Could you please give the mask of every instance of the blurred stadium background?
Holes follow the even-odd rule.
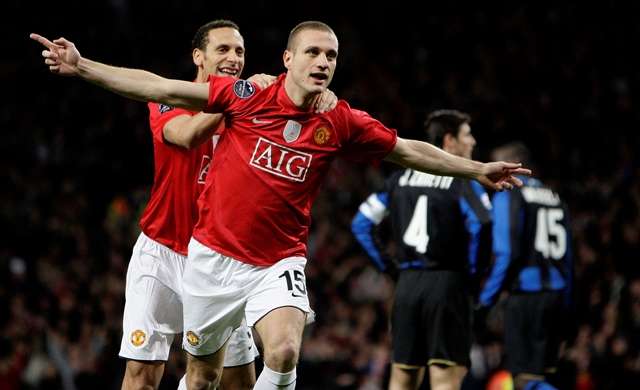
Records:
[[[151,184],[153,166],[146,105],[107,93],[78,80],[65,80],[49,75],[40,59],[40,46],[28,40],[28,32],[71,39],[85,56],[115,65],[141,67],[166,76],[189,79],[193,76],[189,42],[198,26],[210,20],[227,17],[240,25],[247,50],[246,76],[257,72],[282,73],[281,55],[289,30],[301,20],[316,19],[330,23],[340,39],[340,55],[332,89],[354,107],[369,111],[404,137],[420,138],[425,113],[438,108],[456,108],[472,113],[478,159],[487,159],[492,148],[507,141],[522,140],[532,149],[537,174],[560,191],[571,206],[577,281],[575,322],[560,368],[564,389],[640,389],[640,137],[639,84],[640,2],[608,1],[587,5],[577,1],[523,6],[509,2],[457,6],[454,2],[427,2],[419,6],[398,0],[382,6],[353,3],[358,12],[342,10],[344,4],[327,2],[234,2],[113,0],[109,1],[49,3],[9,1],[2,6],[3,53],[0,68],[2,95],[0,109],[0,229],[0,389],[118,389],[125,364],[117,356],[121,334],[125,271],[137,230],[137,222]],[[298,373],[298,389],[378,389],[385,383],[389,363],[388,310],[393,283],[376,272],[350,235],[349,224],[358,204],[393,166],[355,166],[337,161],[316,204],[309,250],[308,282],[318,321],[308,329]],[[492,315],[491,332],[482,336],[473,351],[473,368],[465,389],[481,389],[501,375],[500,310]],[[174,349],[161,389],[173,389],[185,366],[179,348]]]

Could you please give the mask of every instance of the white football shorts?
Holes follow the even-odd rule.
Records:
[[[219,350],[245,317],[247,325],[251,327],[265,315],[276,308],[290,306],[298,308],[307,314],[307,324],[314,320],[314,313],[310,308],[304,272],[306,261],[305,257],[292,257],[283,259],[268,267],[261,267],[245,263],[223,255],[203,245],[192,238],[189,245],[189,259],[185,267],[183,286],[185,336],[183,340],[183,348],[192,355],[199,356],[211,354]]]
[[[175,336],[183,331],[182,279],[187,258],[158,243],[141,233],[134,247],[128,268],[126,282],[126,299],[123,320],[123,335],[119,355],[127,359],[147,361],[168,361],[170,347]],[[244,322],[234,333],[228,345],[224,362],[225,367],[239,366],[253,362],[258,353],[249,329]]]

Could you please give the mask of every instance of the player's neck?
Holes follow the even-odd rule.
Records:
[[[196,76],[195,81],[195,82],[200,83],[204,83],[208,82],[209,76],[209,74],[208,74],[201,69],[199,69]]]
[[[300,109],[305,110],[311,107],[312,103],[317,93],[310,93],[297,85],[296,84],[291,77],[287,74],[284,85],[285,91],[287,95],[294,105]]]

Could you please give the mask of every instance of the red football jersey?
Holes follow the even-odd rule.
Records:
[[[223,254],[253,265],[269,266],[284,258],[294,256],[306,256],[306,245],[311,218],[311,207],[332,161],[337,156],[359,161],[382,159],[392,150],[396,142],[396,133],[362,111],[351,109],[345,101],[339,101],[337,107],[329,113],[318,114],[296,107],[287,95],[284,88],[284,74],[274,84],[261,91],[249,82],[225,77],[211,77],[207,112],[225,112],[226,129],[219,141],[219,152],[214,155],[205,187],[198,201],[198,218],[193,236],[203,244]]]
[[[189,150],[166,142],[163,137],[163,128],[168,121],[180,115],[195,115],[190,111],[155,103],[149,103],[150,116],[149,117],[154,149],[154,181],[149,201],[140,220],[140,226],[145,235],[178,253],[186,256],[188,244],[192,234],[197,215],[196,200],[203,188],[217,138],[208,140],[196,148]]]

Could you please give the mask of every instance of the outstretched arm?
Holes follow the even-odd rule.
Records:
[[[205,108],[208,98],[208,84],[187,82],[178,80],[167,79],[147,71],[110,66],[82,57],[73,43],[63,38],[56,39],[52,42],[37,34],[30,34],[30,38],[40,43],[47,48],[41,53],[51,72],[64,76],[76,76],[113,92],[132,99],[143,101],[152,101],[193,110],[200,111]]]
[[[522,186],[522,182],[514,175],[530,175],[531,171],[522,167],[519,163],[499,162],[483,163],[456,156],[446,152],[428,143],[415,140],[410,140],[398,138],[394,148],[385,160],[417,170],[445,176],[455,176],[477,180],[484,185],[498,191],[510,189],[514,186]]]

